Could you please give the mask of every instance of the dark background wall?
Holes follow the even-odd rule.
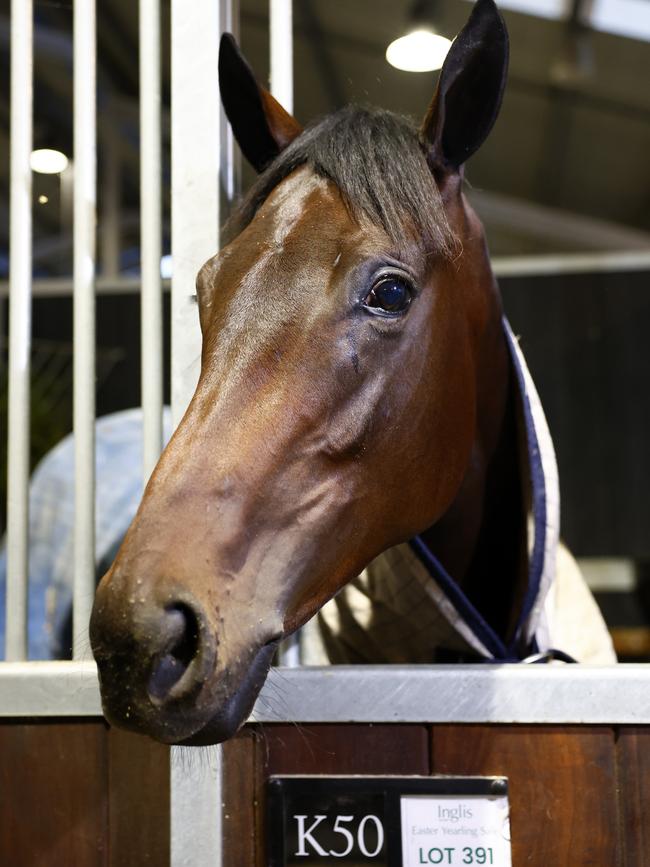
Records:
[[[97,380],[97,414],[101,415],[139,405],[141,400],[140,359],[140,296],[133,294],[102,294],[97,296],[96,326],[98,331],[96,340],[98,361]],[[72,299],[68,297],[40,298],[34,299],[33,314],[33,338],[36,344],[42,341],[59,343],[61,347],[72,344]],[[164,333],[163,337],[165,350],[163,380],[165,384],[165,401],[169,403],[170,296],[164,293]]]
[[[501,279],[505,308],[515,332],[523,337],[521,344],[541,396],[557,450],[562,498],[562,534],[577,556],[625,556],[637,559],[650,559],[650,407],[649,274],[641,272],[583,274]]]

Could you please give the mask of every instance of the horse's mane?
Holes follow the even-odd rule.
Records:
[[[429,249],[445,256],[453,256],[457,243],[446,218],[441,197],[428,165],[417,131],[409,119],[385,110],[349,106],[307,127],[263,172],[249,191],[225,227],[226,242],[231,240],[249,224],[262,204],[274,188],[299,166],[308,165],[319,175],[335,183],[352,215],[358,219],[362,214],[383,228],[396,244],[405,237],[405,224],[410,224]]]

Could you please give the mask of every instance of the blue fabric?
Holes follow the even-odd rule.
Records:
[[[74,473],[74,436],[69,435],[47,454],[34,471],[30,484],[28,615],[28,659],[60,658],[69,650],[61,645],[62,634],[70,613],[73,581]],[[107,568],[137,509],[142,493],[142,414],[139,408],[99,418],[96,423],[96,566],[99,574]],[[6,549],[4,541],[0,550],[0,658],[4,658],[5,638]],[[171,413],[165,408],[164,417],[165,440],[169,438],[171,430]]]
[[[451,577],[420,536],[416,536],[410,543],[411,547],[430,574],[452,603],[459,614],[470,627],[473,633],[494,656],[494,661],[505,662],[509,654],[504,644],[463,592],[457,582]]]
[[[523,631],[538,596],[545,564],[545,548],[547,517],[546,488],[544,473],[540,450],[530,403],[525,387],[525,379],[512,344],[510,329],[506,329],[506,336],[511,353],[511,357],[518,381],[523,410],[527,445],[527,466],[530,476],[532,495],[532,506],[534,525],[534,542],[529,564],[528,586],[524,598],[517,626],[509,650],[511,654],[515,652],[515,648],[520,642]]]

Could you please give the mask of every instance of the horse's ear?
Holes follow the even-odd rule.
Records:
[[[442,68],[436,91],[422,126],[421,134],[428,152],[428,159],[433,171],[445,173],[458,170],[481,145],[489,133],[499,112],[507,75],[509,51],[507,28],[493,0],[477,0],[468,21],[451,46]]]
[[[222,35],[219,56],[219,82],[222,102],[236,139],[244,155],[259,173],[303,130],[300,125],[265,88],[259,85],[250,66],[240,51],[232,35],[227,33]]]

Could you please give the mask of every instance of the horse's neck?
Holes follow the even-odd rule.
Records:
[[[509,637],[515,622],[525,584],[525,535],[526,529],[518,455],[517,395],[515,377],[499,315],[498,327],[486,345],[480,367],[477,434],[469,467],[463,484],[451,507],[439,522],[423,534],[426,542],[452,577],[461,585],[469,599],[502,638]]]

